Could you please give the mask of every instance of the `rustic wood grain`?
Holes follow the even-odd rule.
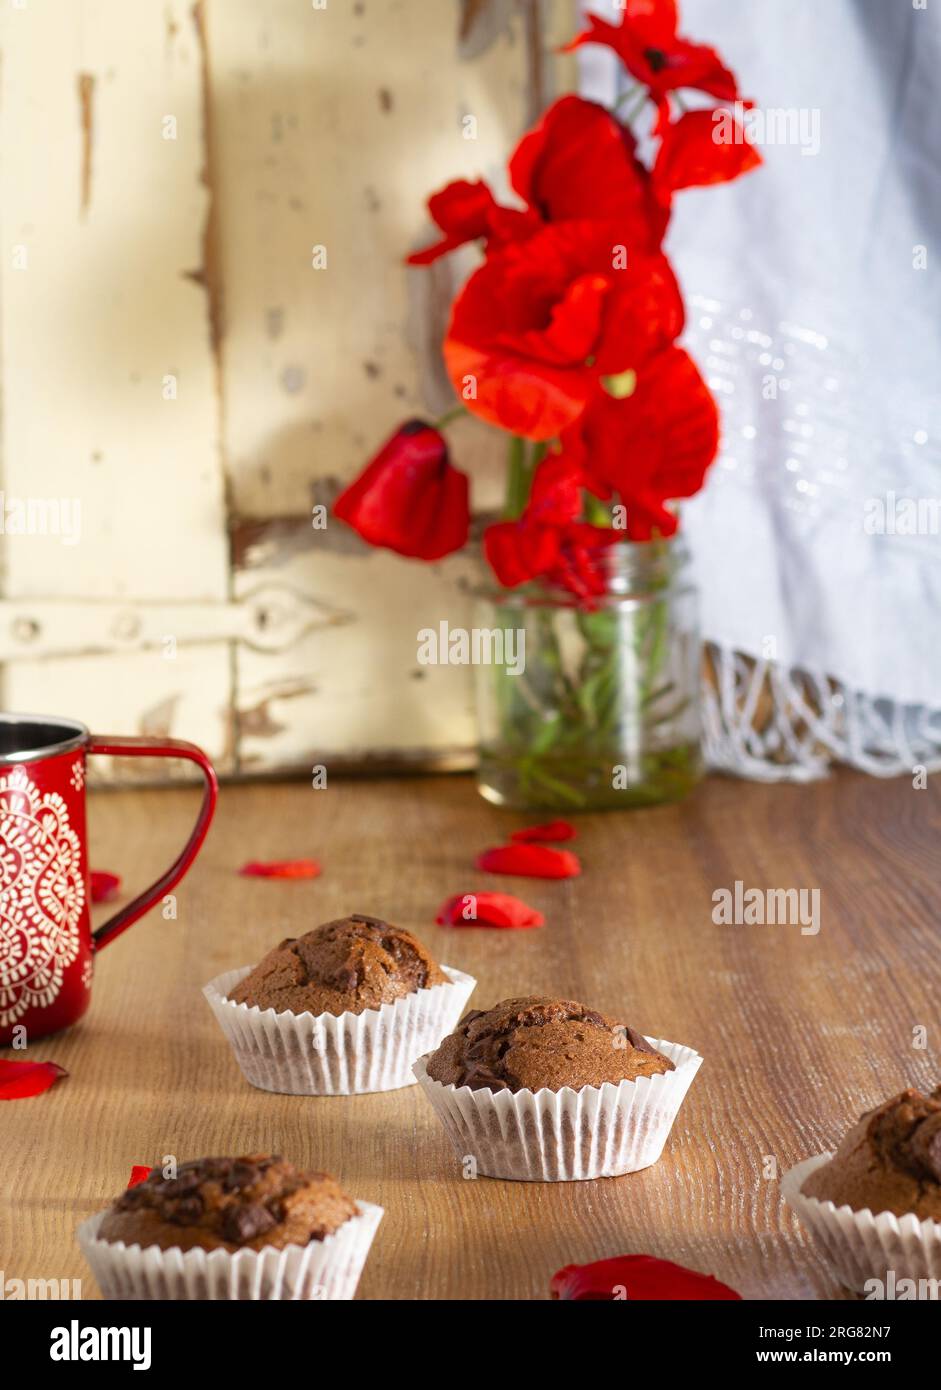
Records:
[[[769,1155],[779,1170],[831,1144],[859,1111],[908,1083],[928,1087],[938,1081],[937,843],[940,783],[915,791],[906,778],[885,783],[845,773],[813,787],[772,787],[714,779],[683,806],[580,819],[582,878],[558,884],[501,879],[473,872],[472,855],[524,821],[480,801],[467,778],[336,783],[319,793],[298,784],[227,788],[202,859],[180,890],[177,922],[153,914],[101,955],[92,1011],[72,1033],[35,1042],[29,1055],[63,1063],[71,1076],[41,1098],[3,1104],[0,1137],[0,1263],[7,1277],[81,1277],[91,1297],[94,1283],[73,1238],[76,1224],[124,1186],[132,1163],[266,1148],[336,1172],[352,1192],[387,1209],[359,1290],[362,1298],[543,1298],[559,1265],[632,1251],[653,1252],[720,1276],[751,1298],[839,1298],[840,1290],[780,1202],[778,1181],[762,1175]],[[574,996],[661,1036],[695,1045],[706,1058],[659,1163],[642,1173],[614,1180],[553,1185],[464,1180],[439,1124],[418,1089],[354,1098],[290,1098],[256,1092],[243,1080],[199,990],[213,974],[255,959],[276,940],[352,910],[376,913],[417,930],[442,960],[476,974],[476,1006],[527,991]],[[129,889],[153,875],[173,853],[195,805],[189,790],[98,793],[92,803],[93,864],[123,873]],[[792,927],[719,927],[712,922],[712,892],[737,880],[756,887],[820,887],[823,929],[813,938]],[[515,889],[547,914],[546,928],[524,934],[436,928],[434,913],[446,895],[483,886]],[[246,858],[321,857],[325,874],[312,884],[240,880],[235,870]],[[928,1051],[913,1048],[913,1027],[928,1027]]]

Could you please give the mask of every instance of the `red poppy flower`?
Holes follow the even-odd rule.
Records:
[[[565,589],[579,599],[586,600],[605,592],[606,580],[601,564],[601,553],[623,537],[618,531],[581,522],[559,525],[538,523],[524,517],[516,522],[496,523],[485,530],[483,539],[486,558],[499,582],[505,587],[512,588],[540,578]]]
[[[576,855],[569,851],[555,849],[543,844],[516,843],[486,850],[477,857],[476,867],[483,871],[525,877],[552,878],[565,878],[577,876],[581,873],[581,865]]]
[[[569,94],[551,105],[535,128],[522,138],[508,165],[512,187],[545,223],[589,219],[617,221],[629,248],[652,253],[659,249],[669,218],[669,205],[655,196],[648,171],[635,155],[636,143],[630,130],[604,107]]]
[[[530,500],[521,519],[520,528],[526,535],[549,532],[554,536],[555,548],[551,563],[537,575],[529,574],[526,578],[545,577],[549,583],[561,586],[580,599],[587,599],[605,593],[607,586],[607,575],[602,562],[604,552],[623,538],[623,533],[606,526],[591,524],[580,519],[583,503],[583,489],[587,488],[601,495],[603,490],[569,450],[558,450],[547,455],[537,469],[532,482]],[[503,542],[520,541],[519,531],[511,532]],[[524,537],[519,551],[522,556],[529,554]],[[491,545],[499,552],[499,538],[491,538]]]
[[[539,578],[562,587],[583,600],[604,592],[606,583],[600,562],[602,552],[622,538],[621,533],[578,520],[582,507],[582,489],[586,482],[572,451],[549,453],[536,470],[527,507],[519,520],[497,523],[485,529],[483,540],[485,555],[499,582],[508,589]]]
[[[9,1100],[34,1097],[46,1091],[60,1079],[68,1075],[67,1070],[52,1061],[36,1062],[0,1059],[0,1100]]]
[[[582,511],[582,490],[585,484],[582,471],[574,459],[555,448],[544,457],[537,467],[531,484],[530,495],[524,514],[532,521],[545,524],[562,525],[577,519]]]
[[[500,584],[507,588],[512,588],[546,575],[556,568],[560,560],[561,540],[558,527],[537,525],[521,521],[497,523],[486,528],[483,539],[485,557]]]
[[[653,169],[653,182],[664,197],[681,188],[731,181],[761,164],[761,156],[747,138],[744,127],[732,112],[717,107],[713,110],[690,111],[666,126]]]
[[[573,221],[552,225],[520,244],[510,244],[495,254],[469,279],[455,304],[444,348],[446,364],[458,394],[470,410],[502,428],[535,440],[551,439],[578,417],[592,396],[598,377],[640,367],[650,356],[675,340],[683,326],[683,305],[673,273],[663,255],[646,256],[630,252],[626,229],[614,222]]]
[[[575,430],[562,442],[566,451],[573,449],[603,497],[617,492],[626,508],[626,532],[631,540],[649,540],[655,534],[670,536],[677,530],[677,516],[664,505],[668,501],[693,495],[702,487],[705,474],[718,449],[719,431],[717,405],[691,357],[680,348],[670,348],[648,363],[638,377],[633,395],[618,400],[601,390]]]
[[[513,895],[495,892],[482,891],[477,893],[459,894],[447,900],[438,911],[436,922],[441,925],[464,926],[485,926],[509,929],[534,928],[543,926],[545,921],[543,915]]]
[[[491,190],[483,181],[472,182],[461,180],[452,182],[428,200],[428,210],[436,224],[445,234],[442,240],[407,257],[407,263],[415,265],[426,265],[468,241],[485,237],[489,233],[491,213],[497,206]]]
[[[699,1273],[669,1261],[646,1255],[627,1255],[580,1265],[571,1265],[557,1271],[551,1280],[550,1292],[552,1299],[588,1301],[741,1301],[741,1295],[712,1276]]]
[[[511,185],[528,206],[522,209],[499,206],[485,181],[454,180],[428,200],[428,210],[444,236],[437,242],[407,256],[407,263],[423,267],[469,241],[485,241],[489,253],[510,241],[527,239],[547,223],[587,219],[618,220],[629,247],[648,252],[659,250],[669,217],[669,200],[655,194],[648,169],[636,158],[634,136],[605,107],[568,94],[549,107],[538,124],[522,138],[509,163]]]
[[[317,862],[310,859],[300,859],[285,861],[252,861],[243,865],[239,870],[240,876],[286,879],[313,879],[321,874],[321,867]]]
[[[145,1165],[132,1165],[130,1177],[126,1187],[130,1189],[144,1182],[149,1176],[153,1170],[152,1167]]]
[[[369,544],[386,547],[406,556],[434,561],[462,547],[467,541],[469,518],[467,477],[450,464],[446,441],[437,430],[417,419],[400,427],[361,474],[335,501],[334,514],[354,528]]]
[[[594,15],[588,15],[589,29],[576,36],[564,51],[570,51],[587,44],[598,44],[611,48],[635,78],[646,86],[659,109],[661,126],[668,115],[667,93],[682,88],[701,90],[727,102],[739,99],[737,80],[713,47],[694,43],[677,35],[678,17],[676,0],[624,0],[621,23],[614,25]]]
[[[603,558],[606,551],[622,539],[624,533],[580,521],[565,528],[562,534],[558,564],[547,576],[549,582],[563,588],[577,598],[590,606],[590,601],[606,592],[608,584],[607,571]]]
[[[560,820],[550,822],[519,829],[511,833],[511,841],[520,843],[551,841],[567,841],[576,837],[576,830],[569,822]]]
[[[459,180],[450,183],[428,200],[428,210],[436,224],[445,234],[441,240],[408,256],[406,263],[417,266],[427,265],[469,241],[492,239],[498,242],[530,234],[540,226],[539,219],[533,214],[519,210],[499,207],[486,183]]]

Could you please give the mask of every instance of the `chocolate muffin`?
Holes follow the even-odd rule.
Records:
[[[284,939],[228,995],[232,1002],[282,1012],[341,1015],[375,1009],[413,992],[449,982],[448,977],[412,933],[373,917],[357,914],[319,926],[297,939]]]
[[[531,997],[503,1001],[487,1011],[474,1011],[466,1015],[455,1032],[444,1040],[426,1062],[427,1075],[444,1085],[508,1091],[593,1087],[675,1070],[673,1063],[654,1049],[640,1033],[576,1002]]]
[[[832,1158],[811,1173],[802,1186],[803,1195],[860,1211],[868,1209],[875,1215],[888,1211],[900,1217],[911,1212],[919,1218],[941,1222],[941,1085],[928,1097],[910,1088],[863,1115],[844,1138]]]
[[[123,1193],[105,1214],[96,1235],[103,1240],[147,1247],[238,1251],[301,1245],[327,1237],[359,1212],[354,1201],[345,1194],[333,1178],[322,1172],[302,1172],[278,1156],[253,1155],[238,1157],[208,1157],[181,1164],[174,1179],[165,1179],[158,1168],[143,1182]]]

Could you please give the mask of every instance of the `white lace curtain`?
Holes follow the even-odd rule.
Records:
[[[723,449],[703,494],[685,506],[684,523],[695,558],[712,669],[706,687],[706,740],[713,764],[757,778],[805,778],[820,775],[834,759],[883,775],[941,766],[941,139],[937,75],[941,69],[941,5],[893,0],[683,0],[681,31],[717,47],[759,109],[754,123],[765,165],[735,184],[680,192],[667,243],[689,306],[687,343],[708,378],[723,411]],[[609,103],[621,80],[611,54],[583,49],[583,92]],[[616,0],[597,0],[590,8],[617,18]]]

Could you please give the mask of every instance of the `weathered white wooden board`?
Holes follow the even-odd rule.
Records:
[[[318,628],[281,654],[266,654],[241,645],[237,652],[239,770],[249,773],[280,766],[311,767],[321,759],[386,766],[407,754],[429,766],[465,766],[476,736],[469,668],[418,663],[418,628],[470,623],[469,589],[477,573],[466,557],[436,567],[438,574],[383,551],[363,565],[369,585],[350,591],[358,562],[328,563],[315,542],[279,566],[278,578],[298,592],[314,592],[337,613],[335,622]],[[250,568],[237,574],[237,590],[252,588],[258,580]]]
[[[210,0],[206,10],[211,71],[212,163],[220,230],[219,271],[224,287],[225,448],[237,513],[251,517],[306,512],[320,479],[348,478],[403,415],[428,410],[419,390],[425,322],[410,322],[409,290],[422,303],[431,277],[427,271],[405,270],[402,258],[431,227],[423,208],[428,195],[452,178],[488,176],[500,184],[508,151],[525,124],[529,95],[527,57],[521,14],[516,5],[474,6],[506,17],[474,62],[460,57],[460,5],[416,0],[331,0],[323,9],[286,0],[260,6],[252,0]],[[468,431],[465,462],[494,470],[492,434]]]
[[[326,0],[201,0],[29,0],[0,9],[0,136],[3,140],[0,347],[2,354],[2,487],[7,497],[79,500],[81,535],[2,537],[4,620],[3,706],[67,711],[102,729],[169,732],[201,741],[228,771],[270,771],[320,757],[449,759],[474,742],[468,671],[416,666],[417,630],[442,618],[462,622],[471,570],[466,556],[430,568],[366,549],[346,528],[307,529],[313,504],[328,503],[402,417],[441,411],[450,397],[437,352],[459,264],[407,271],[402,257],[432,232],[423,208],[427,194],[454,176],[500,178],[510,145],[552,93],[553,49],[572,29],[572,0]],[[476,506],[495,506],[502,476],[502,439],[471,419],[453,429],[455,459],[472,474]],[[232,609],[273,584],[287,616],[282,639],[252,644],[256,617]],[[175,656],[152,642],[165,603],[181,605]],[[72,605],[71,642],[63,654],[62,600]],[[121,605],[104,637],[102,602]]]
[[[470,264],[406,271],[402,257],[432,232],[424,207],[428,194],[452,178],[486,176],[500,187],[507,154],[545,93],[534,94],[531,31],[534,12],[556,27],[537,39],[540,54],[570,33],[571,5],[460,4],[392,0],[313,7],[235,2],[209,5],[207,33],[212,66],[214,176],[219,190],[224,318],[225,444],[237,520],[309,514],[313,503],[328,503],[402,418],[444,411],[452,399],[437,356],[455,280]],[[408,752],[424,760],[467,754],[475,742],[470,672],[455,667],[416,667],[417,630],[447,616],[454,624],[468,621],[461,589],[472,577],[466,557],[429,568],[368,549],[333,521],[325,532],[309,529],[307,546],[270,541],[266,554],[244,569],[236,546],[236,588],[279,578],[348,612],[348,619],[279,654],[236,653],[240,764],[245,771],[282,766],[297,752],[322,750],[348,759]],[[497,506],[502,485],[503,439],[470,419],[449,430],[456,461],[471,473],[476,506]],[[327,263],[314,269],[315,247]],[[538,69],[547,78],[550,57]]]
[[[67,598],[75,601],[75,649],[83,649],[83,600],[224,600],[229,590],[228,557],[213,364],[204,290],[190,277],[200,266],[208,194],[199,177],[203,162],[201,57],[188,5],[107,0],[59,0],[2,7],[2,164],[3,254],[0,274],[3,368],[3,487],[7,497],[78,499],[81,509],[80,539],[70,546],[57,536],[5,536],[5,597]],[[173,704],[172,728],[205,743],[216,756],[225,752],[223,713],[231,701],[229,654],[223,643],[165,661],[160,654],[20,660],[6,664],[3,693],[5,707],[66,710],[97,726],[132,731],[145,727],[157,708]],[[44,650],[41,625],[32,649]]]

